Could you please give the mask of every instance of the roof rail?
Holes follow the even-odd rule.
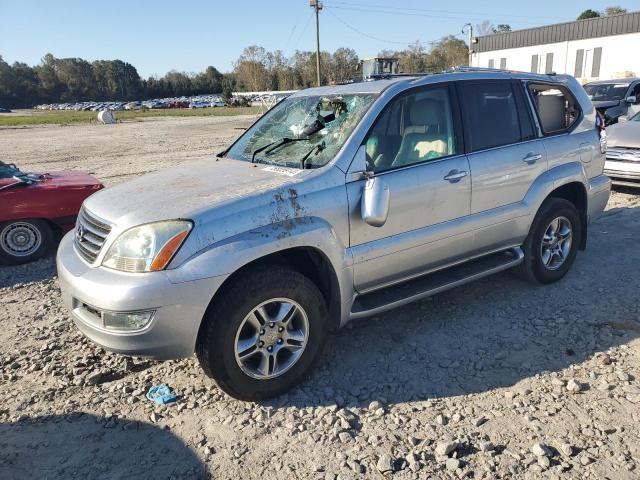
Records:
[[[517,73],[530,74],[533,72],[527,72],[518,70],[483,67],[467,66],[454,66],[440,72],[435,72],[429,73],[425,72],[411,73],[389,73],[373,74],[368,77],[368,79],[375,80],[387,79],[401,77],[421,77],[438,74],[455,73],[473,72]],[[547,73],[537,75],[546,75],[553,76],[557,75],[556,71]]]
[[[421,72],[419,73],[387,73],[375,74],[371,74],[368,78],[380,80],[378,79],[386,79],[400,77],[418,77],[425,76],[433,74]]]
[[[533,73],[518,70],[508,69],[491,68],[487,67],[463,66],[456,66],[448,69],[444,71],[444,73],[467,72],[492,72],[515,73]],[[556,75],[556,72],[549,72],[542,75]]]

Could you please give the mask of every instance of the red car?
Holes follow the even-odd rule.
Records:
[[[38,174],[23,173],[14,164],[6,164],[0,161],[0,263],[18,264],[28,262],[44,256],[49,253],[62,234],[74,228],[76,217],[83,202],[90,195],[103,188],[102,184],[93,177],[83,172],[67,171]]]

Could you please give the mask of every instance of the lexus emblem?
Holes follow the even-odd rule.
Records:
[[[79,241],[83,240],[85,232],[84,227],[80,224],[79,223],[76,227],[75,234],[76,239]]]

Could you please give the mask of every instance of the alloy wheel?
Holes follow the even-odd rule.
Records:
[[[296,301],[286,298],[275,298],[258,304],[242,321],[237,331],[234,344],[234,350],[236,362],[243,372],[253,378],[261,380],[271,379],[283,374],[294,366],[302,356],[307,343],[309,331],[309,320],[305,311]]]
[[[543,265],[549,270],[558,270],[565,262],[570,253],[571,249],[573,234],[571,222],[565,216],[560,216],[553,219],[548,225],[542,238],[540,253]]]

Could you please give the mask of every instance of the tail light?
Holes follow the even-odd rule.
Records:
[[[603,116],[600,112],[596,112],[596,119],[595,123],[596,129],[599,133],[600,141],[600,150],[602,154],[605,154],[607,150],[607,138],[605,120]]]

